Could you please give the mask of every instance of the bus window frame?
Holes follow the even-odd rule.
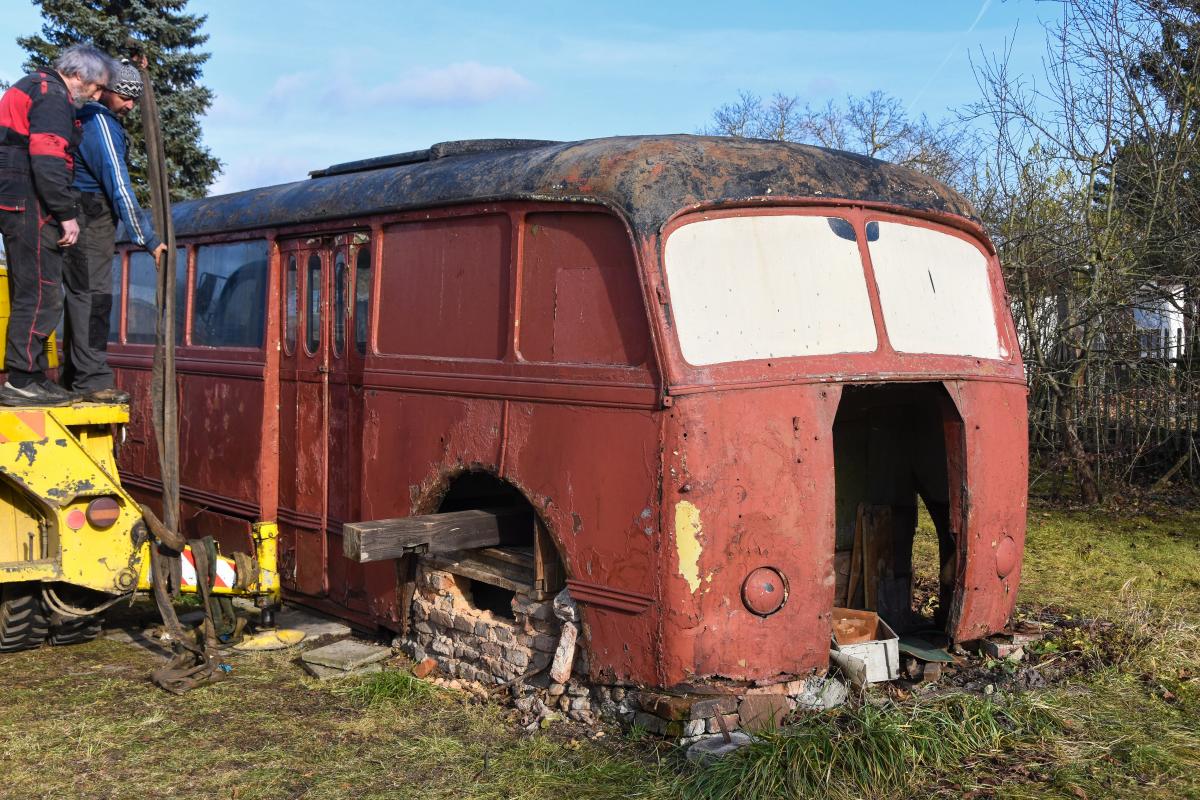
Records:
[[[989,378],[1023,384],[1024,376],[1011,322],[1002,322],[1008,294],[1001,289],[996,293],[993,311],[1007,355],[997,360],[941,354],[913,354],[894,351],[886,331],[865,230],[867,221],[896,221],[958,236],[980,248],[988,258],[989,277],[994,289],[1000,280],[996,253],[981,226],[970,220],[953,215],[857,201],[780,199],[775,205],[705,206],[681,209],[665,223],[655,247],[654,288],[661,298],[656,323],[664,345],[663,364],[673,393],[684,394],[734,387],[759,387],[843,380],[849,376],[881,373],[946,378],[980,375],[981,367]],[[670,289],[665,276],[665,251],[667,239],[680,227],[697,221],[733,216],[769,216],[799,214],[845,218],[853,225],[864,268],[878,342],[875,352],[828,355],[809,355],[758,359],[697,366],[687,362],[682,355],[672,317]]]

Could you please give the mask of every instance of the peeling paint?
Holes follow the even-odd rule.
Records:
[[[702,546],[700,539],[702,528],[699,510],[693,503],[681,499],[676,505],[675,523],[676,545],[679,562],[679,571],[694,594],[700,586],[699,563]]]

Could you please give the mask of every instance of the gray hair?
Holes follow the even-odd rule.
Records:
[[[69,47],[61,53],[54,63],[54,68],[63,75],[73,76],[89,83],[107,83],[116,70],[115,61],[108,55],[91,45],[81,44]]]

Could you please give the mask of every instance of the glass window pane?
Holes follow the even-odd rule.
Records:
[[[760,217],[727,217],[686,224],[670,234],[665,247],[665,264],[682,355],[695,366],[743,360],[875,351],[877,339],[863,268],[856,243],[841,219],[818,216],[781,215]]]
[[[306,282],[307,290],[306,346],[309,353],[314,354],[318,352],[320,344],[321,318],[321,260],[318,254],[313,253],[308,256]]]
[[[119,342],[120,334],[120,321],[122,302],[122,256],[118,254],[113,258],[112,267],[111,310],[110,308],[108,342]]]
[[[335,356],[341,356],[344,350],[345,340],[345,327],[348,310],[347,305],[347,283],[348,273],[345,250],[339,249],[335,254],[334,288],[333,349]]]
[[[892,345],[898,352],[959,355],[996,359],[1001,355],[986,256],[978,247],[963,239],[948,233],[901,223],[879,222],[877,240],[869,243],[885,324]]]
[[[154,344],[156,340],[157,300],[157,288],[158,272],[152,256],[144,251],[130,252],[129,261],[130,276],[129,285],[129,301],[126,342],[136,344]],[[186,248],[177,248],[176,272],[175,343],[181,345],[184,341],[187,268]],[[110,341],[117,334],[110,333]]]
[[[355,340],[357,351],[361,354],[365,354],[369,328],[370,293],[372,284],[372,279],[370,250],[366,245],[357,250],[355,273]]]
[[[264,333],[267,266],[267,243],[264,239],[226,244],[201,245],[197,250],[192,317],[192,342],[195,346],[262,347]]]
[[[285,350],[289,353],[294,352],[296,342],[299,299],[298,288],[298,280],[296,255],[289,255],[286,274],[285,336],[284,340]]]

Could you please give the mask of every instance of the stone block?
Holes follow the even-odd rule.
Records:
[[[571,598],[568,590],[564,588],[555,596],[552,603],[552,607],[554,615],[563,622],[578,623],[580,618],[575,601]]]
[[[389,648],[348,639],[308,651],[301,655],[301,660],[307,663],[347,671],[386,659],[393,654]]]
[[[727,730],[731,732],[737,729],[739,725],[739,716],[735,714],[726,714],[719,716],[715,716],[705,721],[706,727],[706,732],[712,734],[720,734],[722,731],[719,720],[723,718],[725,722]]]
[[[726,696],[706,697],[694,700],[691,705],[690,712],[690,719],[701,719],[713,717],[719,714],[731,714],[737,711],[738,699],[734,696],[728,695]]]
[[[703,719],[695,719],[683,723],[683,731],[681,735],[684,737],[694,737],[702,735],[706,732],[706,721]]]
[[[473,634],[475,625],[474,620],[461,614],[457,614],[453,617],[452,624],[453,629],[465,634]]]
[[[508,662],[518,669],[525,669],[529,664],[529,656],[528,652],[521,648],[510,648],[505,651],[505,657]]]
[[[693,698],[649,692],[642,692],[639,696],[640,707],[644,711],[665,720],[686,720],[691,718],[691,707],[694,702]]]
[[[591,705],[590,700],[586,697],[572,697],[570,701],[570,709],[576,711],[581,710],[590,709]]]
[[[556,697],[564,694],[566,688],[564,684],[555,682],[556,683],[551,683],[547,690],[548,695],[552,697]]]
[[[482,654],[495,658],[505,658],[505,648],[497,643],[486,641],[481,643],[479,649]]]
[[[489,639],[493,639],[498,642],[508,644],[514,642],[515,638],[512,628],[507,625],[497,625],[489,628]]]
[[[418,634],[430,635],[434,632],[432,626],[428,624],[428,622],[422,620],[416,622],[413,626],[413,628]]]
[[[572,623],[567,622],[562,625],[561,637],[550,668],[550,677],[557,682],[564,683],[570,678],[574,664],[578,628]]]
[[[792,695],[797,707],[805,710],[824,711],[843,704],[849,698],[849,691],[845,684],[835,678],[814,676],[804,681],[802,691]]]
[[[429,649],[439,655],[448,656],[452,656],[454,651],[454,642],[445,636],[435,636],[431,644]]]
[[[450,614],[441,609],[435,608],[430,611],[429,619],[432,624],[443,629],[453,629],[453,620]]]
[[[482,621],[476,621],[474,624],[473,631],[474,635],[482,639],[487,639],[492,638],[493,628],[494,627]]]
[[[479,651],[467,645],[460,642],[455,645],[454,654],[456,658],[467,661],[477,661],[480,655]]]
[[[779,726],[780,722],[788,710],[788,699],[786,695],[778,694],[757,694],[745,696],[739,705],[738,712],[743,728],[749,731],[766,730],[776,730]]]
[[[542,652],[552,653],[557,649],[558,641],[556,637],[546,634],[538,634],[531,638],[530,644],[535,649]]]
[[[683,732],[683,723],[679,721],[668,721],[646,712],[636,712],[633,717],[632,724],[643,728],[649,732],[660,736],[675,737],[681,736]]]
[[[347,670],[302,661],[302,666],[310,675],[321,680],[337,679],[374,673],[382,671],[382,664],[378,662],[372,662]]]

